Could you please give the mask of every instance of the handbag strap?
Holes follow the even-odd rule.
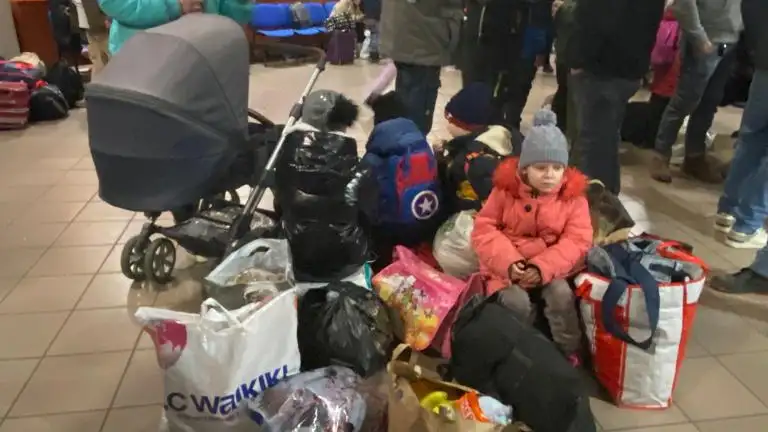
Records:
[[[680,242],[674,241],[665,241],[657,246],[657,253],[662,257],[690,263],[700,266],[705,273],[709,273],[709,266],[701,259],[685,251],[685,249]]]
[[[625,251],[626,255],[622,261],[628,264],[625,269],[630,277],[617,276],[611,280],[602,298],[601,311],[603,325],[607,332],[618,339],[647,351],[653,345],[653,339],[658,327],[660,311],[660,296],[658,282],[640,262],[638,258]],[[650,334],[647,339],[639,341],[629,335],[617,321],[615,312],[620,300],[626,292],[629,297],[628,287],[635,284],[642,290],[650,329]]]

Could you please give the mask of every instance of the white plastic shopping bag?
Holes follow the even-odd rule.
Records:
[[[433,254],[436,260],[445,273],[460,278],[466,278],[479,270],[479,261],[471,245],[471,236],[474,224],[475,211],[462,211],[448,219],[440,228],[435,236]]]
[[[639,409],[663,409],[669,407],[694,320],[698,302],[706,281],[707,267],[700,259],[685,251],[678,242],[649,243],[656,248],[656,257],[691,264],[685,268],[698,270],[679,282],[627,283],[634,275],[609,278],[598,273],[585,272],[578,275],[575,280],[577,296],[581,298],[580,307],[590,348],[595,375],[608,394],[618,406]],[[629,262],[623,258],[616,262],[641,266],[635,251]],[[654,264],[660,266],[666,261],[656,260]]]
[[[154,308],[140,308],[135,314],[155,343],[158,361],[164,375],[164,406],[168,429],[173,432],[241,432],[258,430],[258,426],[248,415],[247,402],[285,378],[300,373],[300,356],[297,339],[297,321],[296,294],[292,289],[263,304],[250,304],[233,311],[227,311],[213,299],[206,300],[199,315]]]

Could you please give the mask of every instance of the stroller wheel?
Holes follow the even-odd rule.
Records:
[[[160,284],[164,284],[170,282],[172,278],[172,272],[174,268],[176,259],[176,250],[174,244],[168,238],[162,237],[152,241],[145,253],[143,263],[143,271],[150,281]]]
[[[144,260],[147,247],[147,240],[139,236],[134,236],[128,240],[121,253],[121,270],[124,276],[135,281],[142,281],[145,279],[144,266]]]

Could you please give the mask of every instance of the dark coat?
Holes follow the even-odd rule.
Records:
[[[755,69],[768,70],[768,24],[768,1],[762,0],[742,0],[742,13],[746,34],[748,50],[752,53]]]

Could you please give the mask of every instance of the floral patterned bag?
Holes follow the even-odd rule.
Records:
[[[376,275],[373,279],[373,287],[386,304],[399,312],[404,326],[404,341],[413,348],[420,351],[428,348],[443,321],[453,307],[465,287],[466,283],[454,277],[444,274],[422,261],[410,250],[402,246],[395,246],[395,261]]]

